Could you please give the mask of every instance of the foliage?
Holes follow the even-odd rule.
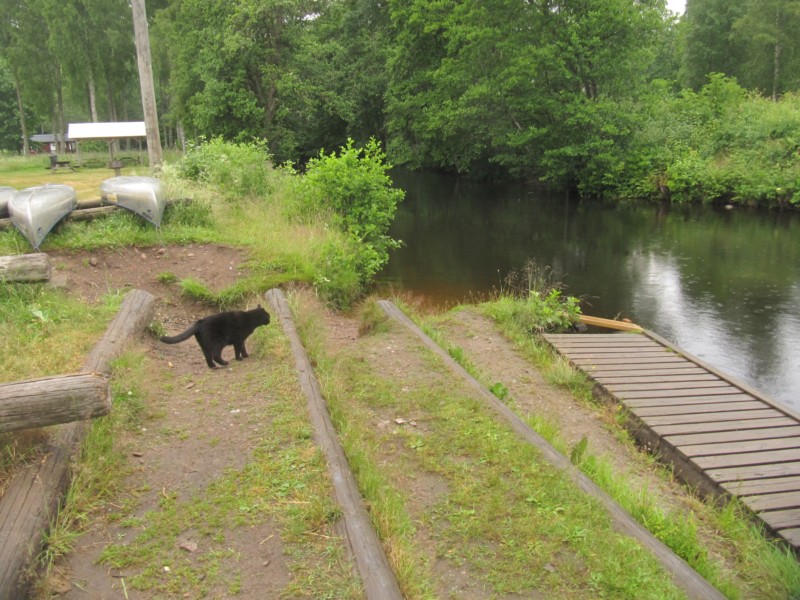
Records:
[[[265,142],[247,142],[237,143],[227,142],[218,136],[208,141],[190,145],[188,151],[178,165],[179,174],[188,179],[206,184],[211,184],[228,197],[251,196],[267,196],[272,189],[270,156]]]
[[[486,305],[492,317],[512,322],[521,330],[529,334],[553,331],[565,331],[571,329],[579,320],[580,312],[580,300],[574,297],[563,295],[559,282],[553,280],[549,271],[540,267],[533,261],[528,261],[521,270],[512,272],[508,275],[497,299]]]
[[[699,92],[685,90],[679,94],[670,93],[662,84],[654,84],[650,95],[637,105],[634,119],[642,124],[633,130],[625,160],[616,178],[615,187],[617,195],[632,197],[653,197],[665,192],[675,201],[742,202],[780,207],[798,203],[800,199],[800,96],[788,93],[776,103],[748,91],[731,79],[715,74]]]
[[[376,140],[372,139],[362,148],[356,148],[352,139],[336,153],[327,155],[323,152],[308,163],[306,174],[299,181],[295,190],[299,211],[304,214],[331,213],[336,228],[344,235],[339,244],[327,246],[323,253],[323,269],[316,281],[322,297],[340,307],[348,306],[366,287],[374,276],[388,261],[390,249],[399,247],[400,242],[387,235],[397,207],[405,192],[392,186],[385,157]],[[338,290],[334,296],[332,289]]]

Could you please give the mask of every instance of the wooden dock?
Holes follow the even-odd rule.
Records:
[[[629,412],[636,437],[644,445],[660,454],[664,461],[674,465],[676,475],[706,495],[737,498],[762,521],[768,533],[784,541],[800,556],[800,415],[708,365],[649,331],[638,333],[544,335],[546,340],[596,383],[595,392],[623,406]]]

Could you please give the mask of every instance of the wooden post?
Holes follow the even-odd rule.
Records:
[[[29,577],[33,559],[38,555],[43,543],[43,534],[54,520],[64,492],[69,484],[69,467],[72,455],[85,435],[85,427],[82,421],[59,426],[53,438],[44,448],[43,459],[20,469],[9,483],[0,504],[0,599],[26,598],[30,583]],[[131,337],[140,333],[153,317],[155,298],[146,291],[135,290],[127,294],[120,309],[104,335],[87,358],[83,367],[83,373],[107,373],[111,360],[120,354]]]
[[[54,425],[106,415],[111,411],[111,394],[108,380],[100,374],[72,374],[0,385],[0,434],[10,431]]]
[[[0,256],[0,282],[26,282],[45,281],[50,279],[51,275],[51,264],[49,256],[43,253],[21,255]]]
[[[144,0],[131,0],[140,85],[148,148],[148,154],[151,170],[156,171],[160,170],[162,159],[162,152],[160,138],[159,127],[152,72],[151,56],[147,20]]]

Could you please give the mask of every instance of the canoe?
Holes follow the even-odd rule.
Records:
[[[37,251],[47,235],[58,222],[72,212],[77,207],[77,194],[71,186],[60,184],[44,184],[46,185],[33,187],[18,191],[10,198],[7,205],[11,221]]]
[[[142,176],[120,176],[104,180],[100,185],[102,199],[106,202],[117,205],[138,214],[158,228],[163,216],[166,201],[164,189],[160,180],[154,178]]]
[[[7,204],[11,197],[15,194],[17,190],[15,188],[7,186],[0,186],[0,217],[7,217]]]

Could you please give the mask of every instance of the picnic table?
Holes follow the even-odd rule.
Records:
[[[74,172],[77,172],[75,168],[71,164],[71,160],[58,160],[55,155],[50,155],[50,164],[49,168],[54,172],[56,172],[60,169],[68,169]]]

